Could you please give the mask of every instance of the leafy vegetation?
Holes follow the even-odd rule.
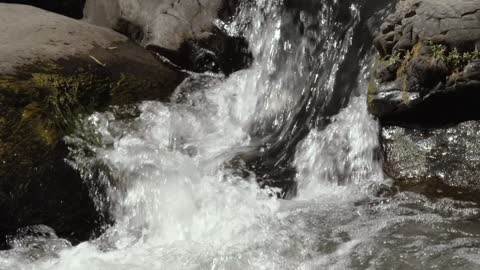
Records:
[[[477,59],[480,59],[480,51],[478,50],[467,52],[459,52],[456,48],[450,51],[448,49],[445,45],[437,44],[429,44],[432,51],[433,57],[436,59],[442,60],[449,67],[454,70],[458,70],[462,69],[470,62]]]
[[[379,59],[380,61],[380,62],[389,64],[390,65],[397,63],[397,61],[401,60],[401,56],[399,52],[396,52],[391,55],[388,55],[384,57]]]

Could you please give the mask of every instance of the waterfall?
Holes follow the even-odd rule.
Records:
[[[74,247],[49,242],[39,245],[46,255],[33,259],[27,255],[36,250],[19,248],[0,254],[0,269],[286,269],[377,269],[414,266],[415,256],[408,253],[408,248],[422,246],[428,239],[416,236],[441,231],[455,221],[453,217],[446,220],[441,216],[453,211],[448,201],[432,202],[413,194],[404,193],[390,199],[377,197],[380,190],[389,188],[389,179],[383,174],[378,156],[378,124],[366,111],[366,95],[373,57],[366,25],[377,25],[384,11],[382,4],[366,1],[301,1],[257,0],[242,3],[238,13],[232,22],[214,22],[232,35],[242,35],[248,40],[254,59],[252,65],[227,77],[216,74],[193,74],[180,85],[168,103],[146,101],[133,107],[117,108],[88,116],[67,141],[72,145],[71,164],[80,171],[91,188],[99,210],[106,212],[114,221],[101,237]],[[278,182],[295,183],[296,188],[286,200],[278,195],[286,191],[272,184]],[[432,240],[431,254],[443,254],[440,247],[445,239]],[[460,216],[477,214],[466,204],[463,210],[454,210]],[[439,256],[433,256],[425,261],[434,265]],[[397,253],[408,254],[398,258]]]

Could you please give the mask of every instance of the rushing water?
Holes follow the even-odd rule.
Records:
[[[73,247],[65,240],[48,235],[13,239],[14,249],[0,253],[0,269],[116,269],[444,269],[480,269],[480,228],[477,220],[479,212],[473,204],[444,199],[433,201],[412,193],[400,193],[390,197],[377,197],[391,185],[382,172],[378,157],[378,123],[367,113],[365,96],[372,57],[369,29],[377,27],[388,5],[371,1],[294,1],[258,0],[253,3],[243,5],[234,21],[216,23],[232,34],[243,35],[249,40],[255,60],[250,68],[237,72],[226,78],[211,74],[194,74],[178,87],[170,103],[145,102],[134,108],[114,108],[111,112],[94,114],[86,119],[76,135],[66,139],[73,145],[71,163],[80,170],[91,187],[98,208],[112,216],[115,222],[100,238]],[[275,187],[258,188],[258,179],[270,183],[295,181],[297,188],[289,200],[277,199],[282,191]]]

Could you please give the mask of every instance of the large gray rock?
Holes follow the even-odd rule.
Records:
[[[235,12],[240,0],[179,0],[88,0],[85,7],[85,20],[93,24],[111,28],[129,37],[134,41],[150,50],[163,59],[178,69],[200,72],[211,71],[229,74],[250,64],[251,56],[248,50],[248,45],[244,38],[232,35],[224,30],[219,20],[227,21]]]
[[[480,202],[480,147],[478,143],[480,136],[480,121],[471,121],[450,127],[433,129],[412,129],[392,126],[382,128],[381,135],[381,141],[384,154],[384,167],[386,174],[395,179],[397,185],[402,189],[415,191],[435,197],[445,197]]]
[[[381,27],[376,40],[377,48],[382,56],[391,55],[396,51],[404,50],[405,51],[411,50],[419,41],[426,40],[431,40],[435,43],[439,43],[447,45],[450,47],[466,50],[471,50],[480,45],[480,3],[475,0],[400,0],[397,6],[395,13],[389,16]]]
[[[87,239],[95,228],[100,226],[99,214],[89,194],[88,183],[84,183],[77,172],[64,162],[69,151],[62,138],[74,130],[78,118],[95,110],[102,110],[111,105],[124,105],[147,99],[166,100],[174,89],[183,79],[184,75],[161,64],[147,51],[116,32],[29,6],[5,4],[0,5],[0,237],[20,227],[37,224],[44,224],[53,228],[59,235],[74,241]]]
[[[475,101],[480,97],[479,90],[480,84],[480,27],[480,1],[474,0],[403,0],[398,3],[396,12],[387,18],[377,34],[375,42],[379,55],[375,69],[375,77],[371,82],[369,92],[369,110],[384,122],[396,123],[400,122],[417,123],[424,123],[428,122],[445,123],[478,118],[480,114]]]
[[[185,40],[192,39],[200,39],[208,36],[222,6],[222,0],[199,0],[197,1],[189,0],[96,0],[87,0],[85,8],[85,18],[88,22],[105,27],[114,28],[120,19],[124,19],[142,27],[146,32],[142,44],[146,45],[153,44],[166,49],[177,50]]]
[[[28,64],[30,64],[35,61],[53,61],[64,58],[81,55],[89,57],[90,53],[93,57],[98,56],[92,52],[95,49],[106,49],[119,43],[126,43],[127,39],[123,36],[110,30],[69,19],[33,7],[20,5],[0,4],[0,73],[11,72],[14,68]]]
[[[368,107],[370,112],[378,117],[383,127],[380,136],[383,150],[384,170],[395,182],[400,189],[416,191],[434,197],[445,197],[480,202],[480,148],[477,143],[480,138],[480,121],[480,111],[478,105],[480,98],[480,21],[480,1],[474,0],[399,0],[394,13],[387,17],[374,41],[378,54],[368,91]]]

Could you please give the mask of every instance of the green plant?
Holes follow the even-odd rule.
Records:
[[[390,65],[397,63],[397,61],[401,60],[401,56],[399,52],[396,52],[391,55],[388,55],[380,59],[381,62],[386,63]]]
[[[447,48],[445,45],[437,44],[431,44],[430,46],[432,50],[433,56],[434,58],[438,59],[442,59],[445,57]]]
[[[460,52],[455,48],[449,52],[445,45],[438,44],[434,44],[430,43],[429,45],[432,51],[433,58],[441,60],[449,67],[454,70],[458,70],[462,69],[470,62],[477,59],[480,59],[480,51],[476,49],[475,51],[465,52]]]

